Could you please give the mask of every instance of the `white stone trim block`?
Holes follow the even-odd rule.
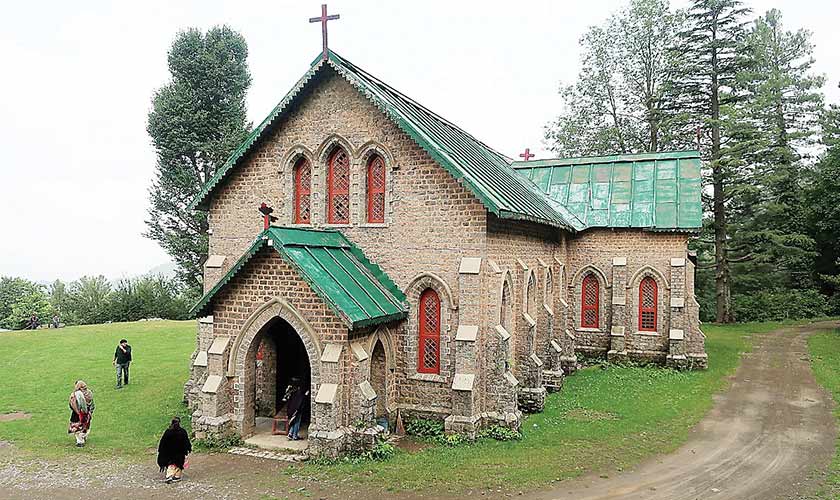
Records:
[[[222,355],[225,351],[230,340],[230,336],[221,336],[215,338],[208,351],[208,354],[213,355]]]
[[[534,365],[538,368],[542,367],[543,363],[540,358],[535,354],[537,353],[532,353],[529,357],[529,358]]]
[[[524,319],[530,328],[532,328],[536,326],[536,322],[527,312],[523,312],[522,315]]]
[[[550,345],[555,352],[560,353],[562,352],[562,348],[555,340],[551,340]]]
[[[495,330],[501,338],[503,341],[507,341],[510,337],[511,336],[509,332],[501,325],[496,325]]]
[[[627,264],[627,258],[625,257],[614,257],[612,261],[614,267],[615,266],[626,266]]]
[[[463,257],[460,262],[459,273],[462,274],[478,274],[480,273],[482,258],[480,257]]]
[[[670,259],[670,263],[671,267],[684,267],[686,264],[685,258],[681,257],[679,258],[672,258]]]
[[[364,398],[368,401],[372,401],[376,399],[377,395],[375,391],[372,387],[369,381],[365,380],[358,384]]]
[[[460,374],[456,373],[453,378],[452,389],[458,391],[472,391],[474,383],[475,375],[473,374]]]
[[[456,334],[455,341],[462,341],[475,342],[477,338],[478,326],[470,325],[459,325]]]
[[[670,301],[670,307],[675,308],[681,308],[685,307],[685,299],[681,297],[672,297]]]
[[[330,383],[322,383],[319,389],[315,399],[315,403],[328,404],[333,404],[335,400],[337,394],[338,384]]]
[[[670,329],[669,334],[669,339],[672,340],[684,340],[684,330],[680,329]]]
[[[331,343],[325,345],[321,358],[321,362],[332,363],[338,363],[343,348],[342,344]]]
[[[206,268],[221,268],[226,260],[226,255],[210,255],[205,264]]]
[[[517,379],[513,374],[511,371],[507,371],[504,373],[504,377],[508,382],[511,386],[515,387],[519,385],[519,381]]]
[[[202,388],[202,392],[210,394],[216,394],[222,382],[222,377],[217,375],[209,375],[206,380]]]
[[[517,258],[516,260],[517,264],[521,267],[522,270],[528,270],[528,266],[527,265],[521,258]]]
[[[625,336],[625,327],[623,326],[612,326],[611,331],[611,336]]]
[[[213,315],[209,315],[198,319],[200,324],[208,324],[212,325],[213,323]]]
[[[351,345],[351,350],[355,357],[358,362],[366,361],[369,357],[369,356],[361,342],[352,342]]]
[[[208,353],[205,351],[199,351],[193,363],[193,366],[202,367],[208,367]]]

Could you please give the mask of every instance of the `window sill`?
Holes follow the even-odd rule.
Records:
[[[603,333],[603,330],[599,328],[582,327],[578,327],[574,329],[576,332],[587,333]]]
[[[328,228],[347,228],[352,227],[352,223],[326,223],[321,227]]]
[[[637,331],[633,333],[634,335],[643,336],[647,336],[656,337],[661,335],[656,331]]]
[[[385,228],[389,227],[389,224],[385,223],[364,223],[360,224],[360,227],[367,228]]]
[[[419,372],[412,375],[408,378],[411,380],[424,381],[428,382],[443,383],[446,381],[444,377],[438,374],[420,373]]]

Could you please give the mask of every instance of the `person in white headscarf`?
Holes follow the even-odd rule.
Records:
[[[69,398],[69,403],[71,411],[70,422],[68,432],[75,435],[77,447],[83,447],[89,434],[92,415],[95,407],[92,393],[84,381],[80,380],[76,382],[74,389]]]

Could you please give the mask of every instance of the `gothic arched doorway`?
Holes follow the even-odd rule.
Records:
[[[385,350],[381,340],[376,340],[371,357],[371,368],[370,383],[377,395],[376,404],[375,417],[377,421],[383,418],[388,419],[387,403],[388,399],[387,371]]]
[[[304,400],[301,410],[303,418],[302,429],[306,428],[310,420],[311,408],[311,373],[310,360],[305,346],[300,336],[288,322],[281,318],[276,317],[262,327],[252,343],[245,361],[247,371],[252,371],[253,377],[245,376],[246,413],[254,416],[250,419],[246,418],[245,427],[249,427],[259,433],[270,431],[274,416],[286,416],[284,396],[291,383],[297,384],[310,394]]]

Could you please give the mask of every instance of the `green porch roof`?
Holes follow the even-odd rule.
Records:
[[[249,152],[263,139],[266,134],[295,103],[306,86],[327,67],[331,67],[357,89],[406,133],[456,179],[460,180],[484,205],[489,211],[501,218],[529,220],[575,231],[583,225],[570,213],[562,209],[558,210],[534,185],[516,174],[510,167],[510,159],[499,153],[458,127],[331,51],[326,62],[320,56],[292,89],[207,183],[189,208],[206,209],[214,191]]]
[[[511,165],[522,175],[529,179],[554,201],[568,210],[588,227],[642,228],[671,231],[698,231],[702,224],[700,154],[694,151],[636,154],[515,162]]]
[[[311,287],[316,294],[325,300],[350,329],[362,328],[388,322],[406,317],[405,297],[395,284],[379,267],[368,260],[359,248],[352,244],[342,233],[332,230],[323,230],[271,227],[259,234],[253,244],[220,281],[192,308],[191,313],[200,315],[207,312],[214,296],[231,280],[258,251],[267,246],[277,251],[286,262],[290,264]]]

